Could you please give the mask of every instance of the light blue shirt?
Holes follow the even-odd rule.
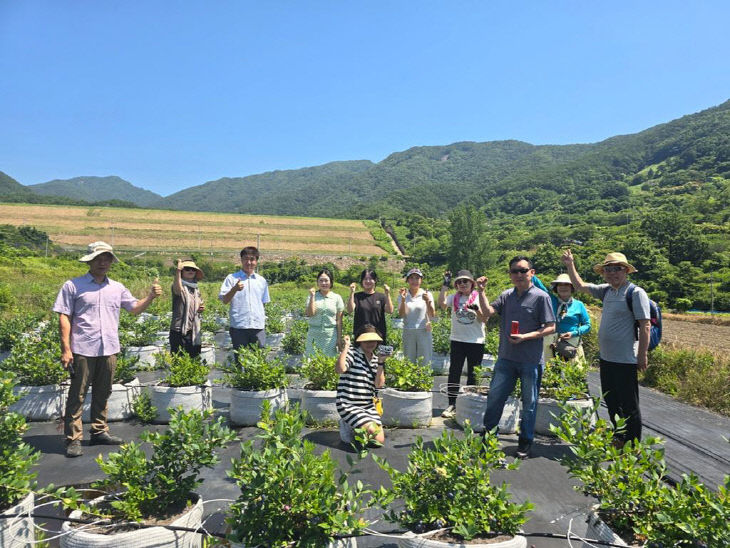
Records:
[[[537,276],[533,276],[532,280],[534,285],[546,292],[550,296],[557,323],[556,328],[556,332],[560,334],[569,332],[573,338],[584,335],[591,330],[591,322],[590,317],[583,302],[577,299],[572,298],[567,302],[562,301],[558,296],[547,288]],[[566,305],[566,312],[561,318],[559,314],[561,305]]]
[[[244,281],[244,290],[235,293],[229,304],[230,306],[229,315],[230,327],[238,329],[265,329],[265,315],[264,304],[270,302],[267,282],[263,277],[254,273],[248,276],[242,269],[227,276],[222,285],[218,297],[222,301],[225,296],[239,280]]]

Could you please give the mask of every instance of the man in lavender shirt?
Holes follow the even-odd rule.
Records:
[[[76,457],[82,454],[82,407],[90,384],[92,388],[91,421],[91,435],[90,444],[118,445],[124,442],[121,438],[109,434],[106,418],[107,402],[111,392],[116,362],[116,355],[120,349],[118,333],[120,307],[135,315],[143,312],[162,291],[157,279],[145,299],[137,300],[124,285],[108,278],[107,274],[112,264],[118,261],[110,245],[100,241],[88,245],[88,254],[78,260],[88,263],[89,273],[65,282],[57,297],[53,311],[58,313],[62,355],[61,361],[70,374],[71,382],[65,412],[65,440],[67,457]]]

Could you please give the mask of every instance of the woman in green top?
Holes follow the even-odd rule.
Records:
[[[328,356],[337,356],[341,347],[342,335],[342,316],[344,309],[344,303],[341,297],[332,290],[334,281],[331,272],[327,269],[322,269],[317,276],[317,289],[312,286],[306,307],[305,314],[308,318],[309,326],[306,342],[305,355],[309,356],[315,353],[317,349]]]

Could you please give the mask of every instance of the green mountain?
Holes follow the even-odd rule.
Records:
[[[128,202],[143,207],[147,207],[159,200],[161,196],[153,192],[139,188],[116,176],[99,177],[88,176],[61,180],[55,180],[25,187],[36,193],[45,196],[61,196],[90,203],[114,200]]]
[[[178,192],[157,202],[155,206],[168,208],[285,215],[338,216],[363,218],[398,217],[405,213],[434,217],[442,216],[460,203],[470,203],[492,214],[522,214],[559,209],[568,213],[580,213],[590,209],[608,212],[618,212],[632,206],[632,202],[677,202],[676,195],[699,195],[705,200],[708,188],[713,187],[718,195],[724,187],[721,182],[730,176],[730,106],[729,102],[632,135],[618,136],[593,144],[537,146],[518,141],[462,142],[444,146],[417,147],[392,154],[380,162],[338,162],[298,170],[278,171],[240,178],[224,178]]]
[[[32,193],[29,190],[17,181],[8,175],[0,171],[0,196],[11,195],[28,195]]]
[[[343,161],[294,170],[281,170],[239,178],[224,178],[186,189],[164,198],[156,203],[155,207],[184,210],[272,214],[279,215],[321,215],[321,213],[309,213],[308,208],[314,200],[323,200],[346,182],[361,173],[369,171],[375,164],[369,161]]]

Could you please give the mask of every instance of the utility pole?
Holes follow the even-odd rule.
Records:
[[[111,246],[113,249],[114,245],[114,224],[112,220],[111,222]]]

